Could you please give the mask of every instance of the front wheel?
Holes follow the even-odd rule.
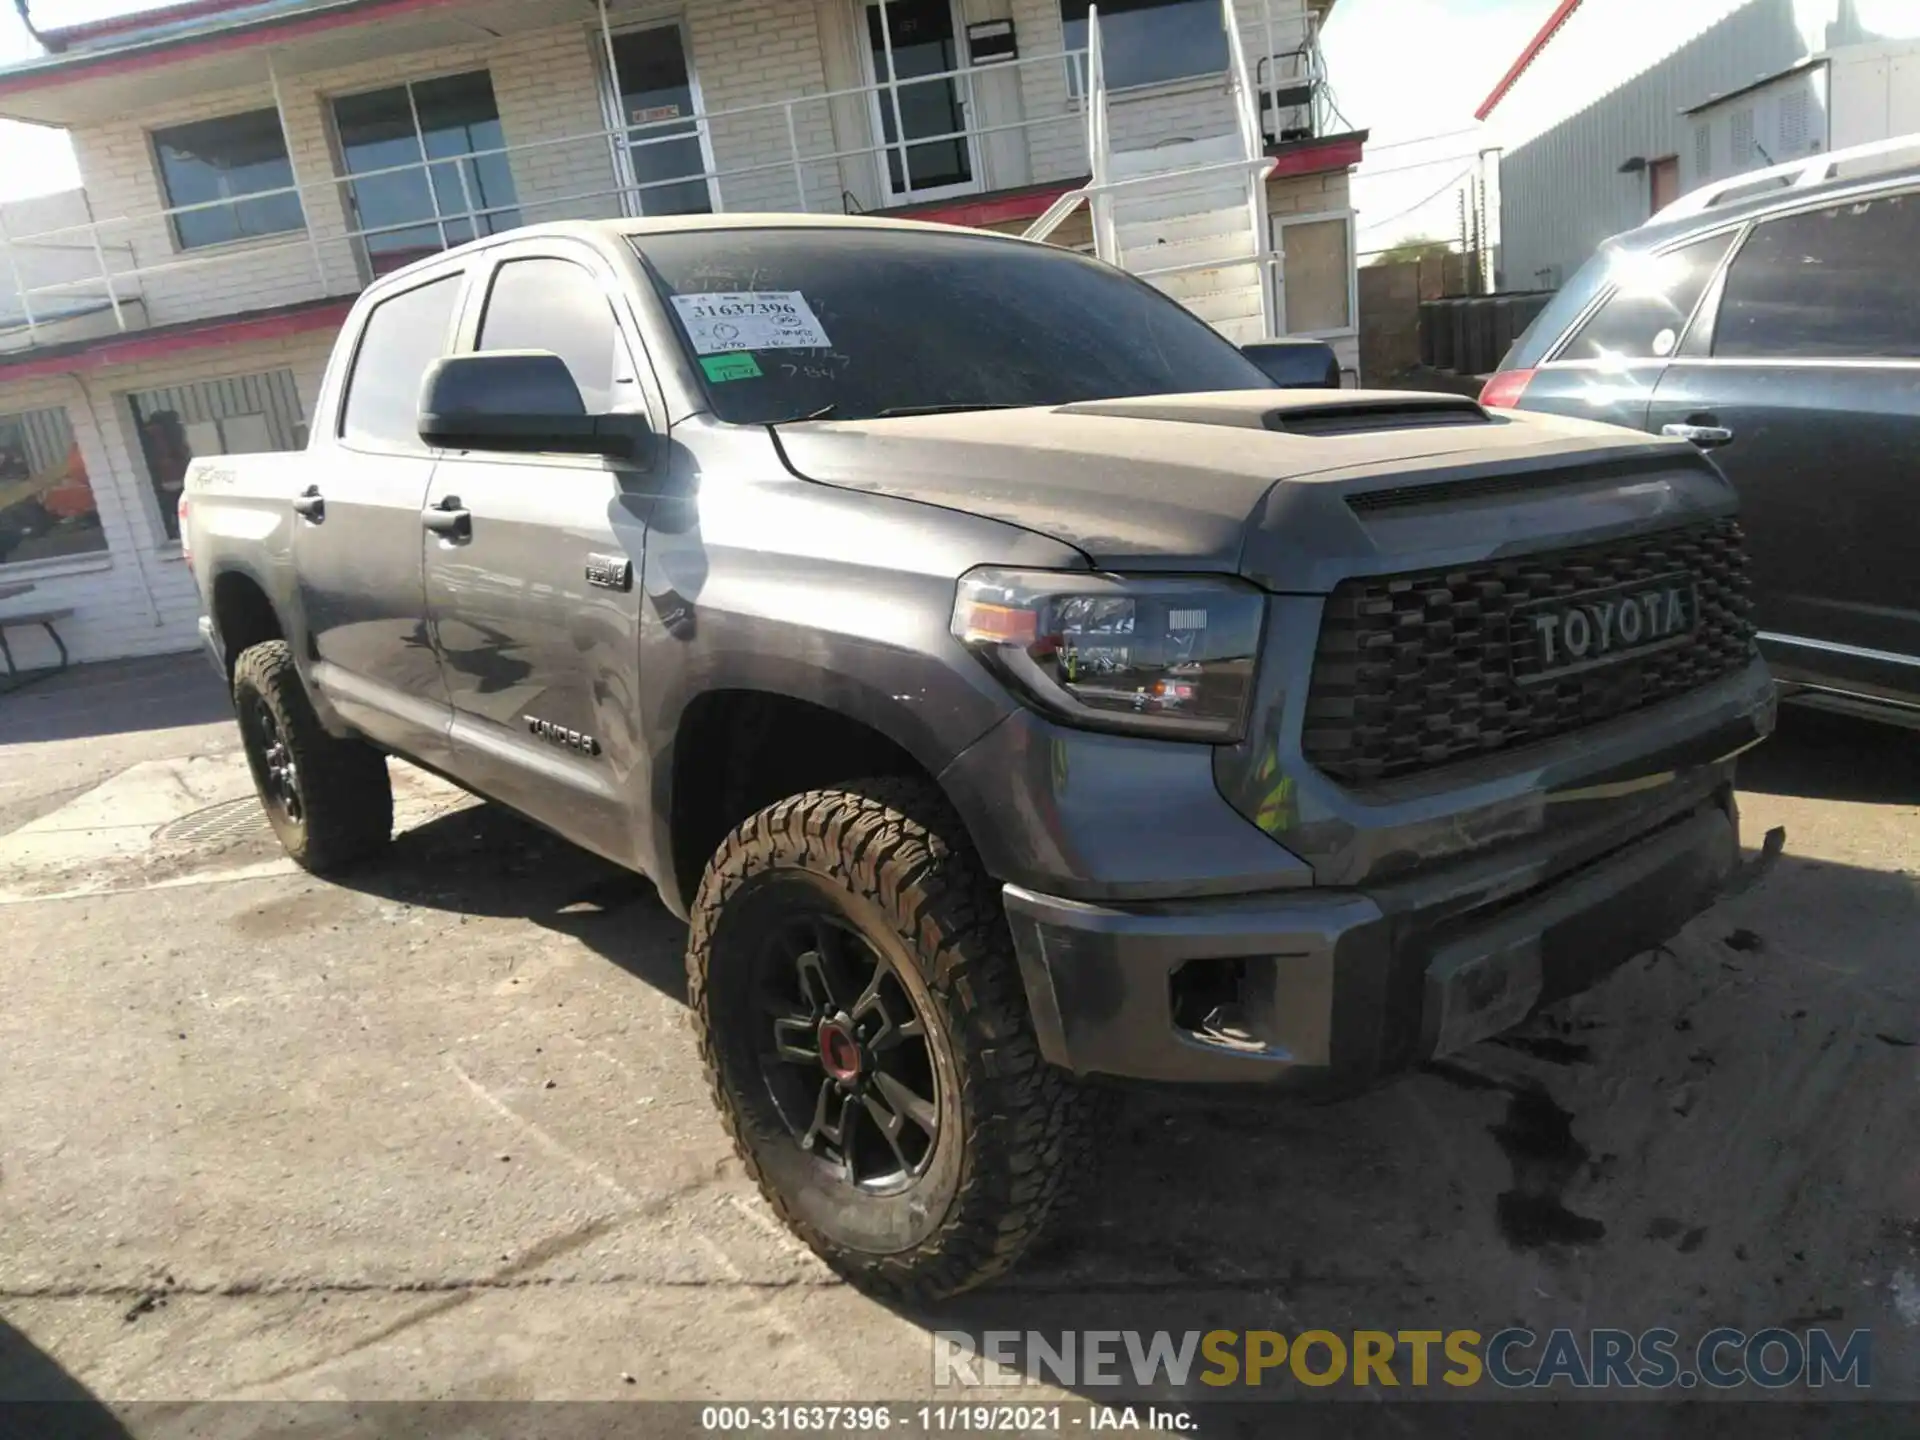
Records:
[[[731,835],[709,863],[694,907],[687,960],[690,992],[710,1084],[737,1149],[771,1205],[818,1254],[855,1284],[905,1298],[932,1300],[970,1288],[1004,1272],[1031,1245],[1083,1162],[1089,1129],[1082,1087],[1040,1058],[998,896],[938,791],[921,782],[881,780],[794,796],[755,815]]]

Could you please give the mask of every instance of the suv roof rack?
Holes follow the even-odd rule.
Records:
[[[1731,194],[1770,184],[1776,190],[1813,188],[1835,178],[1835,168],[1854,162],[1910,154],[1920,162],[1920,132],[1827,152],[1714,181],[1687,193],[1654,215],[1648,224],[1656,224],[1705,212]],[[1898,161],[1890,159],[1886,164],[1872,167],[1856,178],[1881,171],[1901,168]]]

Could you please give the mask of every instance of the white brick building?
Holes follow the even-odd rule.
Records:
[[[0,208],[0,610],[73,609],[62,630],[79,661],[191,648],[195,600],[174,536],[173,501],[189,455],[297,446],[345,306],[374,273],[480,233],[548,219],[705,210],[891,211],[1017,232],[1090,177],[1084,0],[847,0],[194,0],[48,36],[58,51],[0,72],[0,116],[65,127],[73,137],[85,191]],[[1230,329],[1205,287],[1221,272],[1183,264],[1165,286],[1229,333],[1324,333],[1353,365],[1356,340],[1347,180],[1365,136],[1323,133],[1316,34],[1331,0],[1111,0],[1098,12],[1113,150],[1229,144],[1242,115],[1257,110],[1269,175],[1252,213],[1265,236],[1264,312]],[[10,633],[23,667],[51,662],[37,632]],[[1049,238],[1085,247],[1093,236],[1085,206]],[[1261,101],[1235,109],[1234,74],[1248,75]],[[1237,50],[1220,22],[1237,16]]]

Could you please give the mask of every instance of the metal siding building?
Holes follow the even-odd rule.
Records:
[[[1498,132],[1525,137],[1507,148],[1500,171],[1500,282],[1507,288],[1553,287],[1565,281],[1605,238],[1643,223],[1652,211],[1648,170],[1621,171],[1623,163],[1676,158],[1682,191],[1703,179],[1696,121],[1683,113],[1717,96],[1777,75],[1821,50],[1910,35],[1920,19],[1920,0],[1896,6],[1837,0],[1668,0],[1665,4],[1588,0],[1552,34],[1534,46],[1486,107]],[[1603,65],[1631,56],[1635,44],[1654,60],[1636,73],[1605,75]],[[1712,174],[1763,166],[1769,157],[1757,153],[1745,164],[1713,163]],[[1607,88],[1594,99],[1595,81]]]
[[[1501,161],[1501,268],[1503,285],[1510,288],[1552,288],[1565,281],[1605,238],[1643,223],[1651,211],[1646,171],[1620,172],[1624,161],[1689,155],[1693,128],[1682,112],[1717,93],[1731,90],[1790,66],[1806,54],[1791,0],[1753,0],[1605,96],[1506,154]],[[1578,46],[1578,34],[1564,33],[1554,45]],[[1593,19],[1605,20],[1605,7],[1593,7]]]

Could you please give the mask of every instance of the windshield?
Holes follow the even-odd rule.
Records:
[[[899,230],[797,227],[687,231],[633,237],[704,380],[716,415],[733,423],[775,423],[808,418],[857,419],[955,409],[1053,405],[1082,400],[1198,391],[1272,388],[1272,382],[1211,328],[1147,285],[1069,251],[983,236]]]

